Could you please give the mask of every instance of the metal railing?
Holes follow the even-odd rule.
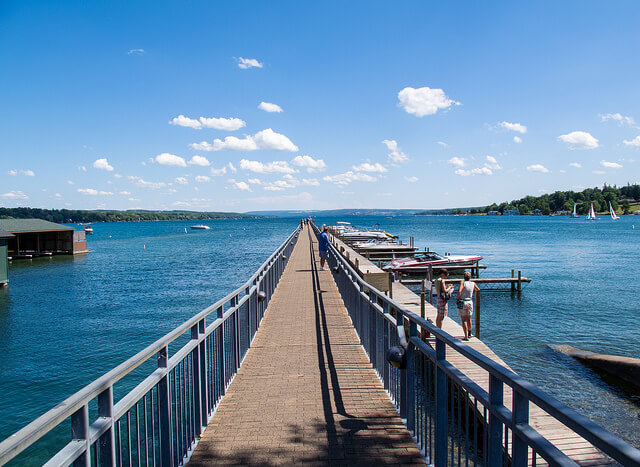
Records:
[[[244,285],[204,310],[70,397],[16,433],[0,443],[0,465],[7,463],[46,435],[58,429],[70,419],[70,437],[68,443],[49,460],[47,465],[114,465],[118,466],[147,465],[176,466],[187,461],[207,423],[213,415],[250,346],[300,232],[298,227]],[[157,357],[157,367],[114,404],[114,385],[145,363]],[[190,339],[170,356],[170,345],[181,337]],[[89,407],[97,403],[97,416],[90,418]],[[27,463],[33,464],[33,460],[23,459]]]
[[[329,264],[334,272],[334,278],[361,343],[390,397],[428,462],[437,466],[454,465],[518,466],[542,464],[578,465],[529,424],[529,408],[532,403],[600,450],[596,454],[605,463],[612,459],[626,466],[640,466],[640,451],[610,433],[526,380],[408,310],[365,282],[334,246],[330,245]],[[486,371],[489,382],[487,391],[453,364],[451,356],[462,356]],[[387,362],[386,351],[393,346],[403,346],[406,369],[399,369]],[[504,406],[505,384],[512,390],[512,407]],[[435,337],[435,342],[425,343],[419,336],[419,328]]]

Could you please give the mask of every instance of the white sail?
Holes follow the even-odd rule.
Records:
[[[596,215],[593,206],[593,202],[590,207],[590,209],[586,219],[589,220],[594,220],[596,219]]]
[[[573,217],[578,217],[577,211],[577,207],[578,203],[574,203],[573,211],[572,216]]]
[[[611,202],[609,202],[610,210],[610,214],[612,219],[615,220],[619,219],[619,217],[615,212],[612,207]]]

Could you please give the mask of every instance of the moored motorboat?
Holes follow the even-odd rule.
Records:
[[[209,230],[210,228],[209,226],[201,224],[197,225],[192,225],[190,228],[194,230]]]
[[[387,265],[383,269],[390,271],[410,272],[413,271],[424,271],[430,268],[451,268],[467,266],[471,266],[482,259],[482,256],[451,255],[443,256],[433,252],[425,252],[417,254],[412,258],[399,258],[393,260]]]
[[[84,227],[84,230],[85,234],[93,234],[93,228],[89,225],[88,225]]]

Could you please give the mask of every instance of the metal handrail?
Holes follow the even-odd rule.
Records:
[[[537,447],[541,457],[554,462],[573,462],[539,434],[528,423],[528,403],[532,402],[556,419],[612,458],[625,465],[640,465],[640,451],[515,373],[486,356],[409,310],[366,282],[330,242],[330,256],[334,263],[334,274],[344,274],[361,300],[367,301],[371,309],[376,311],[398,331],[400,341],[404,340],[408,343],[407,353],[418,352],[428,358],[436,367],[436,371],[448,373],[467,390],[485,404],[490,414],[502,418],[504,423],[531,447]],[[502,382],[512,388],[514,397],[514,406],[521,417],[526,408],[525,421],[515,419],[514,414],[502,405],[494,406],[491,402],[491,395],[476,385],[469,385],[464,381],[466,377],[445,358],[447,347],[462,355],[488,372],[497,391],[502,398]],[[405,385],[396,404],[402,416],[406,416],[412,411],[412,407],[403,407],[404,404],[412,404],[405,393],[412,382],[405,380],[413,375],[403,375],[401,381]],[[436,338],[436,350],[432,349],[417,338],[417,327],[423,328]],[[396,317],[401,316],[408,321],[410,332],[409,339],[405,335],[404,325],[397,325],[396,320],[391,314],[392,309],[396,313]],[[439,463],[437,450],[430,455],[436,458],[436,465],[442,465],[442,455]],[[532,434],[536,434],[538,440],[532,441]],[[314,226],[315,232],[319,233],[318,227]],[[407,418],[407,424],[411,425],[411,420]],[[514,458],[515,466],[519,463]]]
[[[180,365],[191,355],[203,365],[205,341],[217,331],[224,336],[225,330],[220,327],[232,320],[235,334],[233,338],[238,341],[240,337],[238,311],[246,308],[248,313],[252,305],[258,322],[262,316],[256,306],[260,300],[264,300],[263,313],[284,269],[283,264],[294,246],[300,231],[298,226],[243,285],[216,302],[83,388],[0,443],[0,465],[4,465],[71,416],[73,439],[55,458],[67,459],[65,451],[73,451],[71,462],[83,454],[88,456],[92,444],[97,438],[95,430],[108,419],[109,428],[112,432],[114,423],[132,407],[136,405],[149,394],[139,390],[143,387],[155,387],[162,379],[167,379],[171,371]],[[113,404],[113,385],[156,355],[158,356],[159,368],[125,395],[117,404]],[[191,330],[191,340],[169,358],[168,345]],[[97,396],[100,416],[90,427],[88,421],[88,406]],[[223,351],[223,366],[233,351],[238,368],[241,361],[239,342],[233,342],[233,348]],[[73,426],[82,417],[85,433],[79,433]],[[206,318],[217,311],[216,320],[206,324]],[[197,381],[202,388],[206,388],[206,382]],[[233,376],[222,371],[223,376],[228,379]],[[115,454],[114,447],[110,445],[111,457]],[[264,298],[260,297],[261,289],[266,293]],[[112,459],[104,465],[110,465],[116,460]],[[77,441],[82,439],[87,441],[79,445]],[[254,338],[248,330],[249,339]],[[207,407],[207,412],[212,412],[211,407]],[[153,406],[153,392],[150,401]],[[200,375],[201,379],[210,375]],[[91,437],[91,427],[95,428]],[[207,396],[200,393],[199,398]],[[231,305],[225,310],[225,304]],[[194,366],[188,370],[197,370]],[[254,319],[256,330],[258,325]],[[207,423],[201,423],[200,428]]]

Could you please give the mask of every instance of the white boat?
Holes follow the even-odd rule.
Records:
[[[84,227],[84,230],[85,234],[93,234],[93,228],[90,226],[88,225]]]
[[[596,220],[599,218],[597,218],[593,207],[593,203],[591,203],[590,209],[588,214],[586,218],[588,220]]]
[[[194,230],[209,230],[210,228],[209,226],[201,224],[197,225],[192,225],[190,228]]]
[[[577,218],[580,216],[577,213],[577,205],[580,203],[574,203],[573,212],[571,215],[572,218]]]
[[[609,202],[610,211],[610,215],[612,219],[612,220],[616,220],[620,219],[620,218],[615,212],[612,207],[611,202]]]
[[[483,256],[474,256],[452,255],[443,256],[433,252],[426,252],[415,255],[413,258],[406,258],[394,259],[382,269],[389,271],[394,271],[409,272],[416,271],[420,272],[428,270],[430,266],[435,269],[442,268],[448,268],[455,269],[455,267],[470,266],[481,260]]]

